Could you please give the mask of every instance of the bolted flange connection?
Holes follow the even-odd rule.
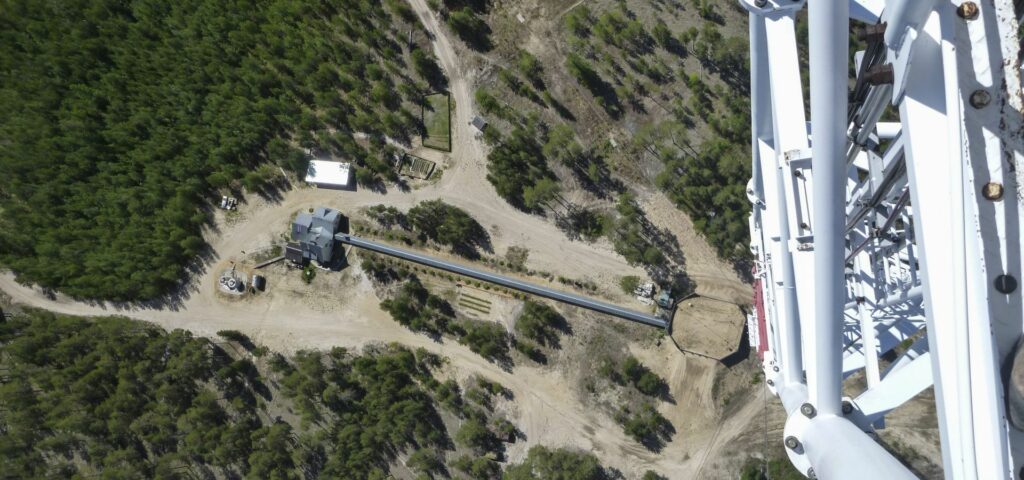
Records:
[[[972,20],[978,17],[979,9],[977,3],[970,1],[966,1],[958,6],[957,11],[958,16],[966,20]]]
[[[982,194],[984,198],[991,201],[995,201],[1000,200],[1003,196],[1004,192],[1004,188],[1002,184],[997,182],[989,182],[983,186],[982,190]]]
[[[983,89],[978,89],[980,90],[976,90],[970,95],[969,100],[970,105],[976,109],[980,109],[983,108],[989,104],[991,100],[991,94],[987,91]]]
[[[801,405],[800,410],[802,414],[809,418],[814,418],[816,415],[816,410],[814,406],[809,403],[805,403]]]
[[[784,443],[786,447],[792,450],[797,450],[800,446],[800,442],[796,437],[792,436],[788,436],[784,439]]]

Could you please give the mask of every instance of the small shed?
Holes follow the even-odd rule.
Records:
[[[320,160],[311,160],[308,166],[305,181],[322,188],[332,188],[339,189],[348,187],[350,180],[350,164],[345,162],[339,162]]]
[[[478,131],[483,132],[487,126],[487,122],[479,116],[474,116],[470,124],[478,130]]]

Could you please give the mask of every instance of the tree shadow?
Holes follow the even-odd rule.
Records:
[[[394,186],[402,193],[408,193],[412,191],[412,188],[406,180],[400,178],[393,182]]]
[[[754,283],[753,269],[754,265],[752,259],[748,257],[745,257],[734,260],[731,264],[735,274],[744,282],[750,284]]]
[[[641,96],[638,95],[634,95],[630,97],[628,102],[631,109],[635,112],[641,114],[647,114],[648,110],[644,104]]]
[[[271,180],[261,184],[252,192],[264,200],[270,203],[277,204],[283,201],[285,193],[292,189],[292,183],[285,175],[276,176]],[[240,200],[243,204],[248,203],[241,191],[232,190],[232,195]]]
[[[477,259],[481,258],[481,251],[492,254],[494,253],[493,245],[489,234],[483,226],[473,220],[473,224],[470,227],[467,235],[451,246],[454,253],[469,259]]]
[[[515,339],[513,339],[514,344],[513,347],[518,351],[531,360],[541,365],[547,365],[548,361],[548,357],[541,349],[536,347],[531,344],[522,343]]]
[[[575,207],[576,205],[568,204],[566,213],[553,212],[556,226],[564,233],[569,240],[580,240],[593,241],[597,239],[601,236],[604,227],[602,217],[598,214],[588,209]]]
[[[383,179],[376,175],[360,178],[358,171],[365,171],[368,169],[360,168],[357,172],[356,185],[367,189],[375,193],[382,194],[386,194],[388,191],[386,183]]]
[[[219,255],[212,248],[209,244],[205,244],[198,254],[184,266],[184,272],[182,278],[164,295],[152,299],[128,302],[117,302],[75,298],[89,305],[105,309],[111,308],[117,311],[129,312],[139,310],[167,310],[176,312],[184,309],[186,303],[191,297],[193,293],[198,293],[200,281],[212,266],[219,259]],[[55,291],[50,289],[45,289],[44,293],[53,301],[57,298]]]
[[[493,43],[490,37],[492,31],[490,27],[486,22],[479,18],[472,8],[467,7],[457,11],[449,12],[446,24],[471,49],[482,52],[489,52],[493,47]]]
[[[551,108],[553,108],[558,115],[564,119],[571,122],[575,122],[577,120],[573,113],[563,104],[552,96],[549,95],[546,99]]]
[[[675,427],[666,419],[662,418],[657,424],[653,432],[640,438],[639,442],[652,452],[658,453],[662,451],[666,445],[670,442],[676,431]]]
[[[665,50],[675,55],[680,59],[684,59],[688,57],[689,53],[685,46],[674,36],[668,39],[668,42],[664,46]]]
[[[606,200],[625,190],[625,185],[621,180],[614,178],[603,156],[591,150],[583,160],[571,163],[570,169],[583,189],[601,199]]]

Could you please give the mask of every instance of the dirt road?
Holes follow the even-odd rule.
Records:
[[[359,348],[369,344],[395,342],[413,348],[423,348],[449,359],[448,369],[456,376],[463,379],[475,374],[500,382],[513,392],[516,408],[511,420],[525,432],[528,441],[514,445],[508,453],[512,462],[521,459],[531,445],[579,448],[595,453],[605,465],[620,469],[630,478],[637,478],[647,469],[654,469],[673,478],[688,478],[695,472],[697,453],[713,455],[727,444],[729,435],[743,430],[753,416],[745,414],[732,417],[723,423],[722,431],[712,437],[705,428],[683,431],[658,455],[627,438],[612,418],[584,406],[563,376],[556,370],[517,365],[511,373],[487,362],[464,346],[451,341],[437,342],[401,327],[380,309],[372,288],[360,275],[349,290],[339,293],[330,312],[317,311],[283,297],[276,297],[268,303],[254,302],[225,303],[211,296],[195,296],[179,311],[92,305],[72,300],[60,294],[50,299],[39,290],[18,285],[9,272],[0,276],[0,289],[10,295],[13,302],[61,313],[85,316],[120,315],[151,322],[168,329],[182,328],[202,336],[214,337],[219,330],[238,330],[274,350],[289,353],[304,349],[328,349],[336,346]],[[677,373],[670,378],[681,404],[668,406],[670,418],[686,416],[683,412],[709,405],[711,369],[697,371],[687,367],[687,362],[701,362],[706,360],[672,355],[666,350],[659,369],[665,368]],[[704,386],[690,394],[684,393],[694,381]],[[683,454],[690,452],[692,459],[684,460]],[[697,375],[684,378],[683,372]]]
[[[658,192],[644,195],[640,199],[640,203],[652,223],[659,228],[668,230],[678,242],[685,256],[687,276],[696,282],[698,294],[740,304],[750,304],[753,294],[751,286],[743,282],[731,268],[717,257],[717,253],[696,230],[692,221],[686,214],[678,209],[664,194]]]
[[[695,445],[701,445],[700,452],[712,453],[725,446],[731,432],[741,430],[749,419],[743,414],[726,421],[715,436],[706,431],[678,435],[662,454],[653,454],[626,437],[611,417],[584,407],[560,373],[552,370],[520,365],[508,373],[454,342],[439,343],[401,327],[380,309],[372,288],[355,266],[345,274],[353,275],[351,285],[329,300],[332,307],[326,311],[285,295],[268,297],[265,301],[226,302],[216,295],[215,281],[220,272],[241,255],[261,248],[287,229],[288,222],[297,211],[322,204],[347,212],[381,202],[405,209],[420,201],[439,198],[465,209],[490,231],[495,251],[502,254],[509,245],[526,245],[530,250],[528,266],[574,278],[588,278],[608,285],[622,275],[643,275],[642,271],[629,265],[604,241],[591,244],[571,241],[546,219],[515,210],[498,196],[486,180],[486,148],[469,125],[473,106],[470,89],[471,73],[461,71],[458,56],[424,0],[411,0],[412,6],[434,38],[434,51],[450,79],[451,91],[456,107],[452,124],[453,153],[447,158],[437,152],[418,152],[449,166],[439,182],[406,192],[395,191],[385,194],[364,190],[345,192],[300,188],[289,191],[278,201],[251,199],[229,220],[219,213],[214,227],[204,233],[216,257],[188,288],[188,296],[175,309],[151,309],[76,302],[59,294],[52,298],[35,289],[16,284],[11,273],[0,273],[0,288],[11,296],[14,302],[68,314],[91,316],[119,314],[157,324],[168,329],[182,328],[203,336],[214,336],[218,330],[232,329],[244,332],[256,342],[282,352],[340,346],[356,348],[375,342],[396,342],[415,348],[421,347],[450,359],[449,369],[459,378],[477,374],[500,382],[514,393],[517,413],[511,418],[529,438],[509,451],[511,460],[521,459],[529,445],[568,446],[593,451],[604,464],[621,470],[628,478],[638,477],[649,467],[673,478],[689,478],[697,469]],[[692,371],[671,362],[687,362],[682,357],[665,357],[666,369]],[[694,451],[694,459],[686,460],[678,453]],[[707,378],[687,378],[687,382],[707,383]],[[695,395],[706,397],[710,390],[705,388]],[[687,388],[680,379],[675,388]],[[675,409],[687,409],[690,405],[676,405]],[[690,398],[680,391],[679,398]],[[709,401],[705,397],[694,405]]]
[[[411,0],[411,5],[433,38],[434,51],[449,79],[449,87],[455,107],[452,122],[452,154],[447,154],[424,148],[412,149],[416,155],[446,166],[439,181],[413,190],[381,193],[366,189],[341,191],[299,188],[288,191],[279,201],[268,202],[252,196],[240,210],[241,216],[219,231],[210,231],[204,236],[223,261],[243,251],[252,251],[265,246],[273,236],[287,228],[287,222],[298,210],[320,205],[332,207],[344,212],[352,212],[358,208],[383,203],[405,210],[421,201],[439,198],[465,210],[489,231],[495,252],[501,256],[512,245],[526,246],[530,251],[527,264],[531,269],[555,272],[569,278],[590,279],[598,283],[615,285],[621,275],[645,275],[642,269],[630,266],[613,248],[607,240],[590,243],[571,241],[549,220],[517,210],[500,197],[486,178],[487,148],[469,122],[473,115],[473,98],[470,86],[472,74],[462,71],[456,51],[423,0]]]

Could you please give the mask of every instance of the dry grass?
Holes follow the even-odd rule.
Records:
[[[426,133],[422,141],[423,146],[447,152],[451,152],[451,120],[450,97],[448,93],[438,93],[425,96],[422,114],[422,120]]]

